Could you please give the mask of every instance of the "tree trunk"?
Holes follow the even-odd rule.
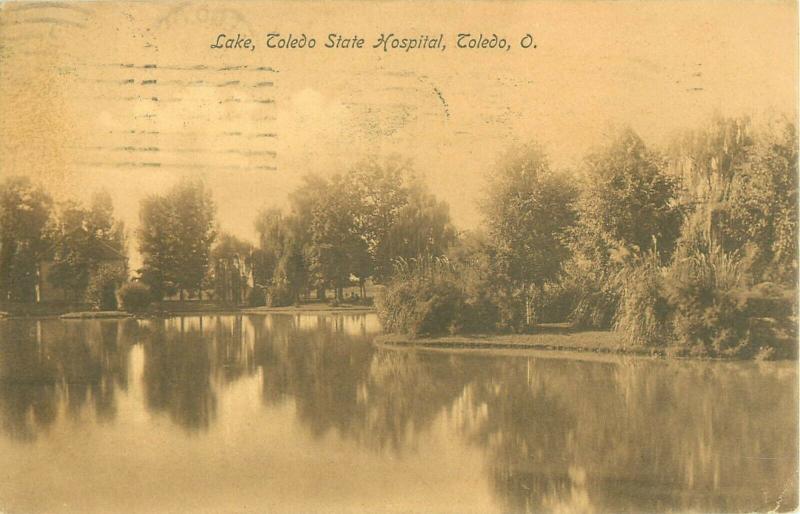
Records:
[[[532,311],[530,301],[526,294],[526,301],[525,299],[526,309],[526,326],[531,327]]]
[[[534,325],[533,317],[534,317],[532,301],[531,300],[531,296],[533,292],[533,284],[529,284],[524,287],[525,295],[526,317],[526,326],[530,327]]]

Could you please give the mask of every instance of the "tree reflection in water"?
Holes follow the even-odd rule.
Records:
[[[775,508],[781,495],[784,509],[796,503],[797,438],[796,375],[747,363],[721,363],[618,360],[608,363],[545,359],[494,359],[490,378],[474,380],[464,391],[474,409],[485,413],[480,417],[465,417],[463,432],[489,452],[491,482],[513,511],[557,511],[604,512],[684,510],[761,510]]]
[[[225,385],[258,379],[263,409],[289,408],[306,435],[324,445],[331,435],[353,446],[351,451],[419,458],[418,447],[443,438],[453,445],[469,445],[484,453],[487,482],[504,510],[526,512],[552,511],[607,512],[680,510],[748,511],[792,508],[797,502],[797,372],[795,363],[727,363],[609,358],[550,358],[553,354],[496,356],[470,353],[455,354],[375,349],[370,342],[377,328],[364,316],[255,315],[190,317],[141,321],[7,321],[0,324],[0,413],[3,431],[18,440],[32,440],[62,415],[77,418],[86,415],[88,405],[99,423],[116,418],[118,395],[129,387],[129,376],[140,377],[145,407],[193,434],[213,428],[220,399],[234,393]],[[141,369],[131,369],[130,348],[141,343]]]
[[[12,437],[24,440],[35,440],[38,431],[45,429],[56,421],[60,408],[64,408],[74,418],[82,415],[85,405],[91,400],[96,418],[101,422],[113,419],[116,413],[116,389],[126,390],[128,385],[128,360],[130,341],[138,328],[134,321],[102,321],[62,322],[55,320],[14,320],[0,324],[0,413],[3,430]]]
[[[151,411],[167,413],[172,420],[182,427],[192,431],[208,428],[216,415],[216,396],[211,383],[212,359],[213,346],[208,344],[212,336],[204,334],[202,324],[195,324],[183,318],[175,320],[158,320],[149,324],[144,344],[144,360],[143,381],[147,406]]]
[[[374,351],[351,339],[345,348],[340,334],[324,323],[319,330],[304,331],[287,321],[272,325],[272,337],[257,337],[256,363],[264,369],[263,393],[266,402],[297,401],[298,417],[318,437],[333,427],[344,437],[376,450],[390,448],[399,454],[415,447],[441,416],[455,418],[460,435],[487,452],[489,481],[511,511],[616,511],[680,509],[732,510],[773,508],[783,492],[783,507],[796,503],[797,436],[796,369],[791,365],[616,359],[587,361],[568,359],[429,354],[410,351]]]
[[[358,322],[363,317],[345,316],[275,316],[259,320],[256,341],[256,362],[263,370],[263,399],[268,404],[282,403],[290,399],[294,402],[299,419],[317,439],[333,429],[346,437],[358,433],[357,425],[363,418],[363,406],[358,403],[359,389],[367,376],[372,350],[370,339]]]

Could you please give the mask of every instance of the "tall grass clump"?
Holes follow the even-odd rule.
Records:
[[[750,357],[756,349],[750,328],[750,319],[747,307],[747,292],[751,285],[748,270],[748,261],[737,254],[725,252],[720,246],[711,244],[707,251],[678,254],[666,271],[665,290],[666,296],[673,310],[672,323],[675,341],[672,348],[680,355],[726,357]]]
[[[671,343],[673,336],[671,318],[672,308],[664,292],[664,269],[656,252],[651,250],[643,256],[635,258],[632,262],[625,265],[617,279],[620,300],[614,323],[615,330],[623,334],[631,344],[653,347],[664,347]]]
[[[386,332],[399,333],[414,337],[425,337],[492,330],[498,320],[497,310],[488,296],[477,288],[472,288],[462,272],[445,258],[422,258],[409,260],[399,260],[396,264],[393,279],[376,298],[377,313]]]

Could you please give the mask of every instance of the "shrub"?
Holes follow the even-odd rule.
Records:
[[[497,327],[501,330],[518,333],[522,332],[527,328],[526,303],[526,293],[523,289],[499,285],[492,285],[492,301],[496,305],[498,313]]]
[[[142,312],[147,309],[151,302],[152,297],[150,289],[146,284],[137,281],[125,283],[119,290],[119,295],[123,310],[134,313]]]
[[[462,293],[454,283],[442,280],[427,284],[423,284],[415,290],[419,298],[415,300],[409,320],[409,324],[406,328],[411,335],[418,336],[435,336],[456,332],[460,321],[459,316],[464,299]]]
[[[665,347],[671,342],[672,336],[671,316],[672,309],[664,293],[663,280],[663,269],[655,252],[649,251],[646,255],[625,266],[619,276],[620,301],[614,325],[616,330],[625,335],[630,343],[643,346]]]
[[[460,303],[461,299],[457,289],[445,281],[426,281],[418,279],[413,281],[397,280],[388,285],[379,295],[376,302],[377,311],[385,331],[403,333],[413,337],[441,335],[449,332],[455,318],[455,303]]]
[[[498,308],[488,293],[470,285],[466,274],[443,260],[401,265],[391,283],[378,291],[375,302],[380,320],[385,331],[405,334],[414,337],[485,331],[494,330],[498,321]]]
[[[282,307],[292,305],[294,301],[294,298],[291,290],[286,284],[282,283],[276,284],[266,288],[266,305],[270,307]]]
[[[572,310],[569,316],[569,321],[577,328],[584,328],[603,329],[610,328],[613,324],[620,300],[617,285],[617,273],[610,266],[597,264],[577,256],[566,264],[562,281],[562,286],[565,290],[565,294],[571,298]]]
[[[460,308],[451,327],[451,332],[456,333],[470,333],[485,332],[497,328],[501,317],[501,313],[496,301],[490,295],[486,290],[482,290],[473,295],[468,294],[465,299],[462,299],[459,306]]]
[[[533,296],[533,306],[537,322],[544,323],[559,323],[569,320],[575,304],[575,296],[572,291],[559,282],[546,282],[542,288],[536,289]]]
[[[85,300],[93,309],[106,310],[117,310],[117,301],[116,294],[118,286],[123,283],[126,277],[124,267],[116,264],[101,264],[91,272],[88,285],[85,294]]]
[[[712,246],[708,252],[695,252],[677,256],[667,271],[665,283],[666,296],[673,310],[674,348],[677,353],[698,356],[751,357],[755,350],[747,307],[746,293],[748,286],[747,262],[741,259],[735,254],[726,253],[718,246]]]
[[[248,294],[247,302],[250,307],[260,307],[266,305],[266,295],[264,289],[260,286],[254,286]]]

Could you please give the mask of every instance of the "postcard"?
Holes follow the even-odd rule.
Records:
[[[0,513],[75,513],[521,513],[788,512],[798,509],[798,5],[789,0],[439,0],[35,1],[0,1]]]

